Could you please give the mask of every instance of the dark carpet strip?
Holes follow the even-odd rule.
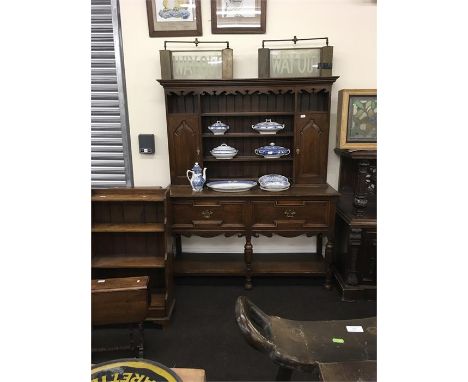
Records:
[[[277,369],[267,356],[251,348],[242,337],[235,321],[234,310],[236,298],[240,295],[246,295],[267,314],[295,320],[323,320],[361,318],[376,315],[376,303],[372,301],[342,302],[341,296],[335,287],[331,292],[322,287],[323,280],[303,278],[255,278],[253,291],[244,291],[242,278],[178,278],[176,288],[176,305],[170,325],[163,329],[151,324],[145,324],[145,358],[159,362],[169,367],[198,368],[206,369],[207,381],[274,381]],[[93,329],[93,344],[97,346],[128,343],[128,331],[123,329]],[[95,353],[92,361],[96,363],[112,359],[134,356],[126,351]],[[294,371],[292,381],[310,381],[310,375]]]

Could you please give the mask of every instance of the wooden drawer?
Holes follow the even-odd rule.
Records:
[[[234,231],[246,229],[245,220],[245,202],[240,200],[235,201],[231,200],[222,200],[204,199],[202,200],[193,200],[175,201],[172,206],[173,210],[173,222],[172,229],[176,231],[189,229],[200,230],[232,230]]]
[[[330,205],[329,201],[282,200],[272,200],[268,201],[252,201],[252,208],[253,230],[307,230],[328,227],[330,215]]]

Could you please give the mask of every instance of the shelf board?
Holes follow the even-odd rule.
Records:
[[[326,273],[326,264],[322,256],[313,253],[307,254],[302,253],[292,254],[255,254],[252,264],[252,272],[253,276],[265,276],[269,275],[286,276],[309,275],[324,276]],[[244,276],[246,271],[242,253],[236,254],[206,254],[184,253],[181,258],[176,259],[174,266],[175,276],[189,275],[193,276],[197,275],[216,276]]]
[[[285,133],[271,134],[247,133],[226,133],[223,135],[215,135],[211,133],[205,133],[201,135],[204,138],[222,138],[220,139],[229,138],[277,138],[288,137],[292,137],[295,135],[292,133]]]
[[[234,162],[242,162],[263,161],[269,162],[280,161],[293,161],[293,157],[288,156],[284,157],[276,158],[267,158],[256,156],[237,156],[231,159],[217,159],[214,157],[204,157],[204,162],[225,162],[229,161]]]
[[[149,201],[154,202],[164,202],[165,198],[166,190],[159,187],[141,187],[139,188],[131,188],[121,189],[117,188],[113,189],[96,189],[92,190],[92,194],[91,199],[94,202],[111,202],[138,201],[145,202]]]
[[[93,268],[117,269],[120,268],[165,268],[165,261],[164,257],[148,256],[144,256],[122,255],[114,256],[109,255],[105,256],[94,256],[91,263]]]
[[[291,116],[295,115],[295,111],[270,111],[248,112],[244,112],[240,111],[242,112],[217,112],[201,113],[202,118],[203,117],[222,116],[246,116],[244,117],[253,116],[262,116],[266,118],[268,118],[268,116]]]
[[[109,232],[123,232],[121,233],[128,232],[164,232],[165,230],[164,224],[150,223],[144,224],[92,224],[92,232],[102,232],[100,233]]]

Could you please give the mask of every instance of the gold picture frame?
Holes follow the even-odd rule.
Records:
[[[337,128],[336,143],[336,147],[340,149],[369,150],[377,150],[377,89],[341,89],[338,93]]]

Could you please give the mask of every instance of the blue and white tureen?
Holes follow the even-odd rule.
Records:
[[[216,122],[208,127],[209,130],[215,135],[224,135],[224,134],[229,128],[230,127],[226,124],[225,124],[220,121],[216,121]]]
[[[232,159],[238,152],[238,150],[224,143],[212,149],[210,152],[216,159]]]
[[[266,121],[255,124],[257,125],[252,125],[252,129],[256,130],[257,131],[261,134],[276,134],[276,132],[281,130],[284,129],[285,125],[284,124],[280,124],[276,122],[272,122],[271,119],[266,119]]]
[[[290,150],[281,146],[276,146],[275,143],[270,143],[270,145],[269,146],[265,146],[255,149],[255,153],[258,155],[262,156],[265,158],[280,158],[281,156],[288,155],[290,154]]]

